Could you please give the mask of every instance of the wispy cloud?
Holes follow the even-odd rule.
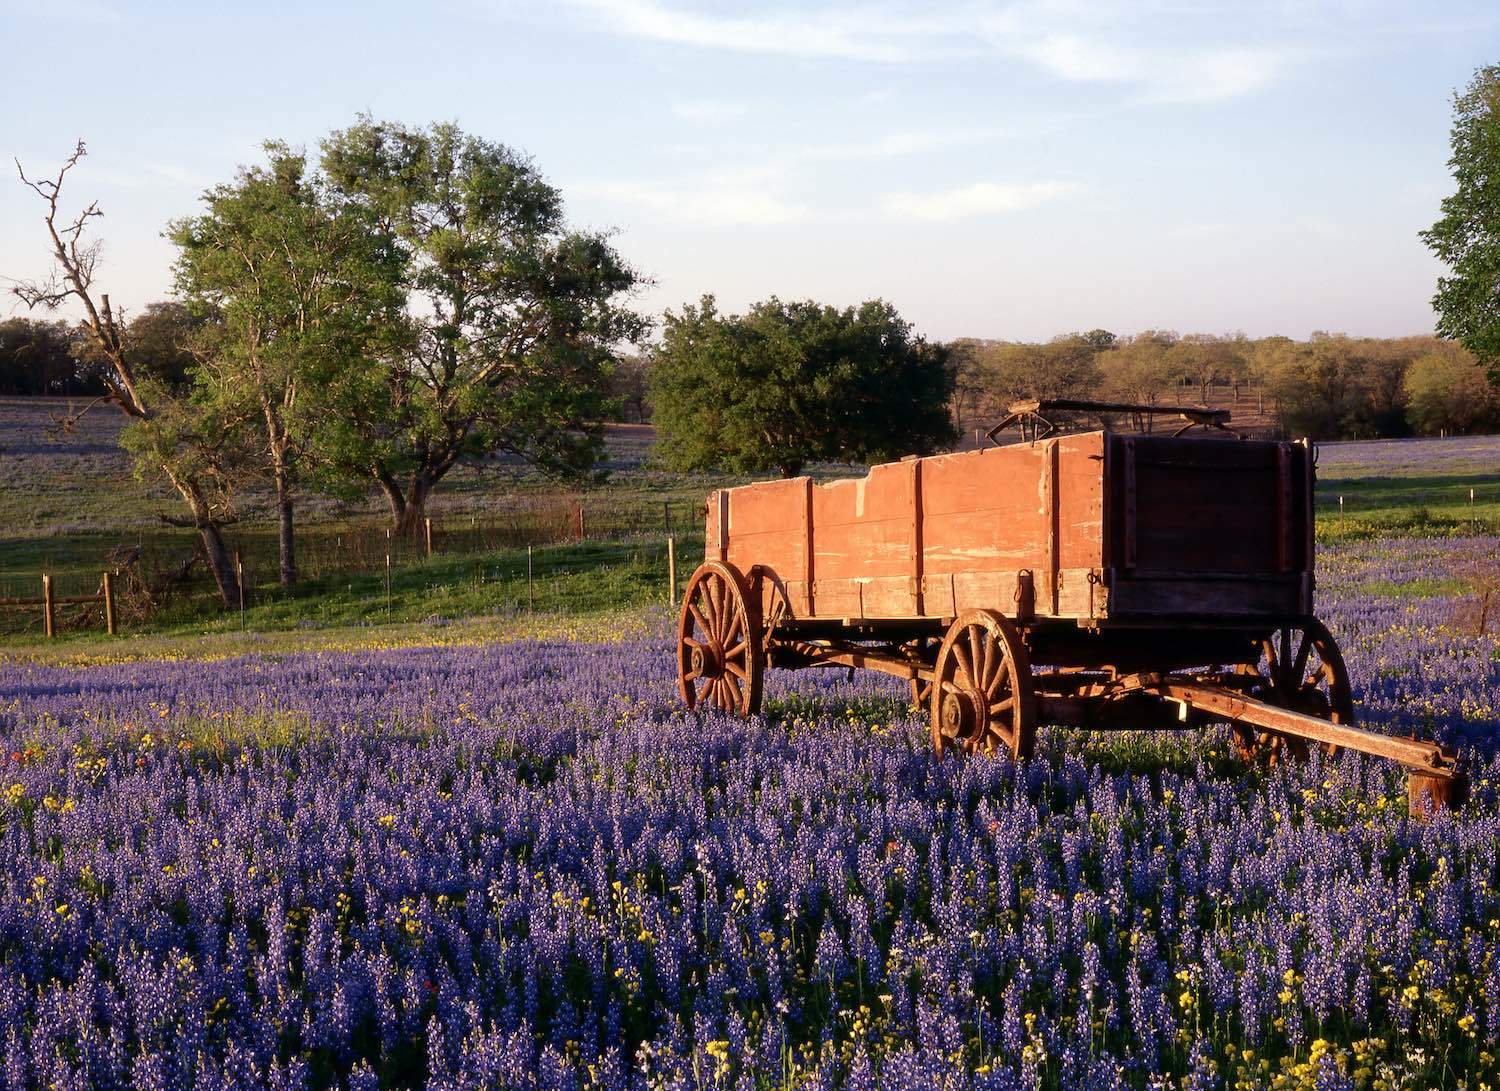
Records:
[[[1032,208],[1080,192],[1081,187],[1075,183],[1061,180],[1042,180],[1022,183],[1004,183],[980,182],[961,187],[923,193],[903,192],[887,194],[881,203],[884,210],[894,217],[939,222],[1012,212]]]
[[[703,125],[722,125],[742,118],[750,114],[750,107],[746,103],[714,99],[701,99],[674,103],[671,108],[673,115],[683,120]]]
[[[669,222],[718,227],[780,225],[804,220],[810,212],[806,206],[783,197],[762,186],[729,180],[698,179],[672,182],[621,180],[579,183],[570,187],[571,192],[631,207],[651,218]]]
[[[598,28],[639,38],[718,50],[882,64],[923,63],[980,56],[1019,60],[1047,76],[1069,82],[1110,83],[1126,88],[1142,103],[1212,101],[1253,93],[1273,82],[1294,61],[1311,53],[1301,39],[1271,34],[1274,16],[1248,7],[1236,13],[1246,18],[1236,27],[1234,4],[1227,5],[1218,33],[1196,21],[1196,35],[1162,26],[1161,12],[1149,4],[1077,5],[1040,0],[1001,4],[981,0],[925,11],[910,7],[748,8],[738,12],[699,9],[677,0],[568,0],[569,6]],[[1263,28],[1263,44],[1245,44],[1245,25]]]
[[[1252,93],[1270,85],[1289,65],[1295,52],[1285,48],[1222,47],[1174,48],[1092,40],[1072,35],[1051,35],[1020,47],[1019,53],[1051,75],[1073,82],[1115,83],[1139,88],[1142,102],[1214,102]]]
[[[822,11],[760,9],[741,15],[702,12],[653,0],[572,0],[573,5],[596,16],[607,29],[660,41],[730,50],[797,56],[888,62],[911,59],[920,42],[945,24],[945,20],[922,17],[861,15],[852,9]]]

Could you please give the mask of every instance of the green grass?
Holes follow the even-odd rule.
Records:
[[[196,637],[301,630],[415,626],[432,631],[466,618],[488,619],[498,627],[532,615],[603,616],[666,606],[668,595],[666,546],[659,538],[617,542],[589,542],[532,549],[530,582],[526,549],[518,549],[458,556],[438,556],[391,569],[388,583],[385,574],[331,575],[301,581],[294,593],[263,591],[240,611],[223,612],[198,598],[172,602],[132,635],[147,633],[163,637]],[[703,556],[700,534],[678,543],[679,586]],[[64,628],[55,645],[91,646],[110,639],[95,629]],[[24,649],[36,643],[36,633],[0,635],[0,648]]]
[[[1463,473],[1319,480],[1315,494],[1318,538],[1321,542],[1394,536],[1429,537],[1500,534],[1500,469],[1493,473]],[[1470,502],[1470,489],[1474,491],[1474,502]]]

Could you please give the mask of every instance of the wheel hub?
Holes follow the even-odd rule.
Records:
[[[977,733],[977,729],[981,719],[981,708],[976,694],[966,690],[948,690],[944,695],[940,709],[941,720],[944,733],[956,739],[972,739]]]
[[[710,679],[719,677],[723,672],[723,655],[717,645],[712,643],[695,644],[690,651],[691,670],[695,676]]]

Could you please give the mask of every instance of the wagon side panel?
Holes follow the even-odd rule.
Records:
[[[754,566],[759,566],[771,577],[761,582],[762,606],[768,610],[779,585],[794,616],[806,616],[810,613],[808,531],[810,479],[803,477],[789,480],[765,482],[728,491],[728,561],[747,575]],[[710,529],[717,525],[711,514]]]
[[[924,603],[928,615],[949,617],[969,608],[997,608],[1014,615],[1018,572],[1038,572],[1047,566],[1051,520],[1045,489],[1044,467],[1050,456],[1045,445],[996,448],[922,460],[922,559]]]
[[[912,617],[918,615],[917,588],[913,580],[917,530],[914,518],[917,488],[915,462],[873,466],[867,477],[813,485],[811,507],[813,586],[816,614],[821,617],[876,618]]]

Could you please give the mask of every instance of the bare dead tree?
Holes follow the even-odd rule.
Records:
[[[1457,566],[1455,573],[1463,588],[1463,592],[1454,609],[1453,625],[1461,631],[1469,631],[1475,636],[1484,636],[1492,626],[1500,625],[1500,550],[1492,549],[1474,556]]]
[[[14,162],[21,181],[40,198],[46,207],[45,219],[54,265],[45,280],[15,282],[11,292],[30,309],[54,310],[73,300],[83,308],[83,327],[103,360],[101,377],[107,393],[65,419],[62,425],[69,429],[96,404],[110,404],[134,420],[149,426],[160,422],[161,410],[147,399],[126,350],[124,317],[113,310],[108,294],[96,294],[95,275],[103,243],[89,232],[91,222],[104,216],[97,201],[91,201],[70,219],[60,205],[66,177],[87,154],[85,142],[81,139],[52,178],[31,178],[18,160]],[[223,435],[204,435],[179,420],[172,422],[168,437],[158,437],[152,448],[155,462],[190,510],[190,519],[162,518],[173,525],[189,526],[196,530],[225,608],[238,604],[240,590],[235,566],[221,529],[231,518],[216,501],[215,453]],[[179,459],[173,453],[185,446],[197,446],[196,457]]]

